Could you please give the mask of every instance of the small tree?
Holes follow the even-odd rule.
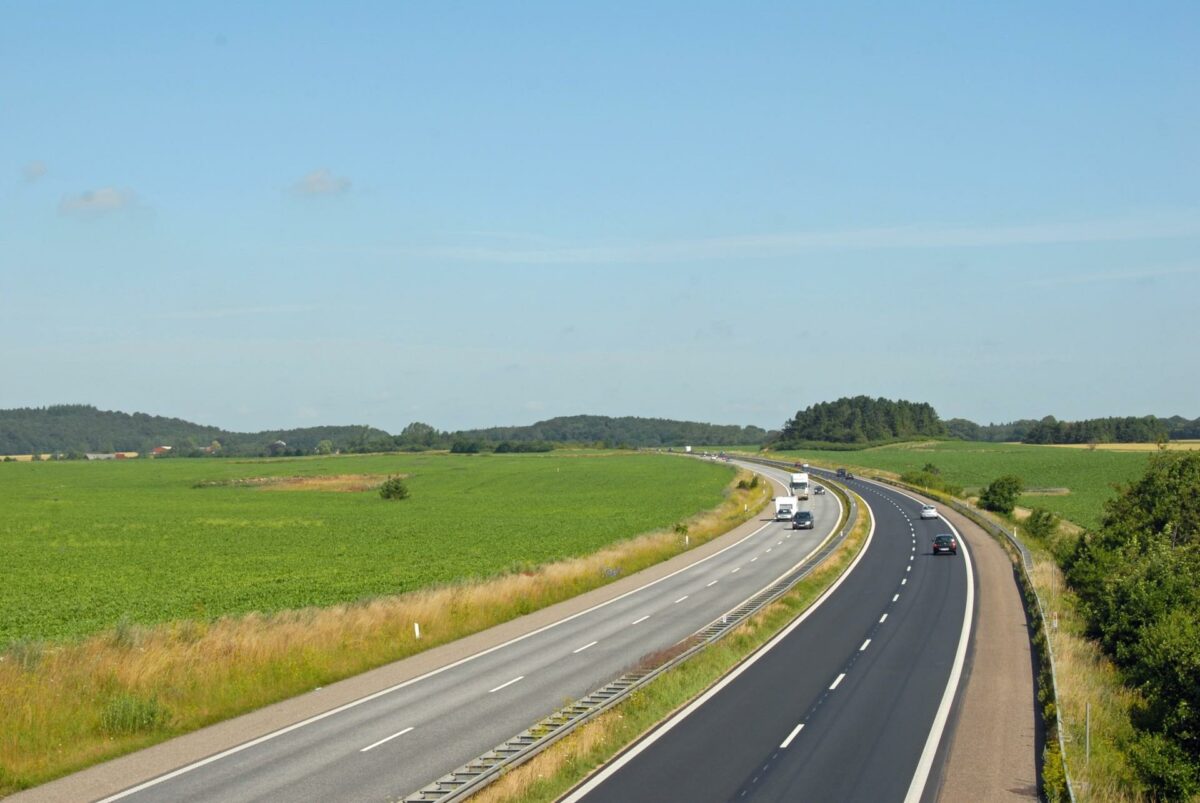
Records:
[[[317,443],[316,450],[317,454],[322,455],[330,455],[333,451],[333,442],[329,439],[322,439]]]
[[[1059,517],[1051,511],[1039,507],[1033,509],[1025,524],[1025,528],[1030,534],[1039,539],[1045,539],[1052,535],[1057,529],[1059,524]]]
[[[925,473],[937,476],[941,474],[940,470],[935,464],[927,462],[921,470],[924,474]]]
[[[409,490],[401,477],[390,477],[380,486],[380,494],[381,498],[391,500],[400,500],[408,498],[410,494]]]
[[[1023,482],[1019,477],[1012,475],[1005,475],[998,478],[982,490],[980,497],[980,505],[988,510],[1004,514],[1010,514],[1014,508],[1017,500],[1023,489]]]

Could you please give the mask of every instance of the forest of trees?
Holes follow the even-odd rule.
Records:
[[[970,441],[1019,442],[1039,444],[1129,442],[1152,443],[1163,437],[1171,439],[1200,439],[1200,418],[1189,420],[1177,415],[1167,418],[1153,416],[1131,417],[1114,417],[1076,421],[1059,421],[1051,415],[1040,420],[1022,419],[1007,423],[980,425],[965,419],[957,418],[944,421],[949,437]]]
[[[451,449],[462,452],[526,452],[547,451],[555,444],[643,447],[664,447],[690,444],[718,446],[761,443],[768,434],[762,428],[718,425],[655,418],[588,416],[559,417],[523,427],[502,427],[454,432],[441,431],[423,422],[412,422],[396,435],[368,426],[327,426],[245,433],[232,432],[179,419],[144,414],[103,411],[88,405],[60,405],[47,407],[0,410],[0,455],[44,453],[80,456],[88,452],[128,451],[146,453],[157,446],[171,446],[171,457],[282,455],[345,452],[419,451],[429,449]]]
[[[1066,566],[1069,582],[1082,599],[1091,631],[1123,673],[1127,683],[1138,689],[1146,704],[1135,719],[1137,737],[1129,749],[1136,768],[1152,794],[1150,799],[1183,800],[1200,792],[1200,452],[1163,452],[1153,456],[1144,475],[1107,504],[1101,529],[1080,539]]]
[[[793,418],[786,422],[774,447],[782,449],[813,443],[862,444],[918,438],[945,437],[948,432],[930,404],[856,396],[816,404],[798,412]]]

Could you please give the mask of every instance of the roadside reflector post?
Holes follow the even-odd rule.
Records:
[[[419,623],[414,622],[414,630],[415,638],[419,640],[421,636],[420,635],[420,628]]]

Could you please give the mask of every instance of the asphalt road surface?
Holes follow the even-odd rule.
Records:
[[[949,739],[944,731],[958,688],[973,615],[973,579],[969,556],[961,542],[958,556],[931,554],[932,536],[952,529],[943,519],[919,520],[919,502],[885,486],[854,479],[849,482],[875,512],[875,528],[866,550],[832,595],[713,690],[646,737],[566,798],[591,803],[645,801],[913,801],[933,799]]]

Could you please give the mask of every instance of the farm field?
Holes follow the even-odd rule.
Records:
[[[0,545],[5,557],[0,593],[0,649],[21,639],[54,640],[81,637],[127,622],[141,624],[328,605],[492,576],[590,552],[639,533],[662,528],[719,503],[734,472],[727,466],[665,456],[623,453],[559,452],[527,455],[381,455],[271,460],[155,460],[1,464],[0,469]],[[404,475],[412,497],[401,501],[382,500],[373,488],[389,475]]]
[[[950,441],[931,441],[890,445],[857,451],[802,450],[773,453],[785,458],[800,459],[830,467],[844,466],[856,469],[876,469],[900,474],[922,468],[927,462],[936,465],[947,479],[973,492],[1005,473],[1022,477],[1026,488],[1044,491],[1024,494],[1018,504],[1025,507],[1042,506],[1084,527],[1097,526],[1101,518],[1103,502],[1115,495],[1112,485],[1127,483],[1140,476],[1150,455],[1144,451],[1075,449],[1027,444]]]

